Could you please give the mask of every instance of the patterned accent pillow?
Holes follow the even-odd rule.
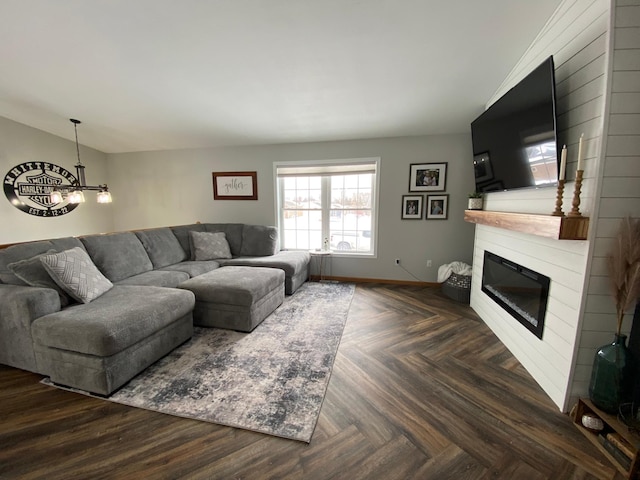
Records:
[[[53,254],[57,251],[52,249],[43,254],[37,255],[33,257],[8,264],[8,269],[17,277],[28,285],[34,287],[50,288],[56,290],[59,296],[61,305],[63,308],[71,303],[69,296],[56,284],[47,271],[41,261],[41,257],[46,254]]]
[[[229,244],[226,238],[226,234],[223,232],[212,233],[204,232],[191,231],[190,234],[193,247],[194,257],[195,260],[205,260],[228,259],[232,258]]]
[[[112,288],[113,284],[101,273],[84,250],[78,247],[55,254],[46,254],[41,257],[41,261],[45,268],[56,283],[73,298],[82,303],[88,303],[97,298]]]

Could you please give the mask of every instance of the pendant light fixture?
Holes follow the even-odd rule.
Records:
[[[74,124],[77,156],[76,173],[76,179],[72,184],[69,192],[66,197],[71,204],[84,203],[85,200],[83,191],[87,190],[92,191],[97,191],[97,203],[111,203],[112,199],[107,184],[92,186],[86,185],[85,166],[81,163],[77,130],[77,125],[82,122],[74,118],[69,120]],[[62,202],[65,196],[63,191],[54,188],[50,195],[51,202],[56,204]]]

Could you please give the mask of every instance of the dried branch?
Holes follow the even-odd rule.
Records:
[[[621,221],[616,237],[613,241],[611,251],[607,258],[613,298],[616,306],[617,318],[617,333],[620,334],[625,313],[629,308],[637,302],[640,295],[640,219],[627,217]]]

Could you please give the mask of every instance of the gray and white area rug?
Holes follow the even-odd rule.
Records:
[[[307,282],[294,295],[286,297],[284,303],[251,333],[242,333],[228,330],[196,327],[193,338],[135,377],[106,400],[177,416],[201,420],[306,442],[310,442],[321,408],[355,288],[354,284],[342,284]]]

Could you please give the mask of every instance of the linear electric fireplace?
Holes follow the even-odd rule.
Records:
[[[485,250],[482,280],[482,290],[512,316],[539,338],[542,338],[550,281],[548,277],[528,269]]]

